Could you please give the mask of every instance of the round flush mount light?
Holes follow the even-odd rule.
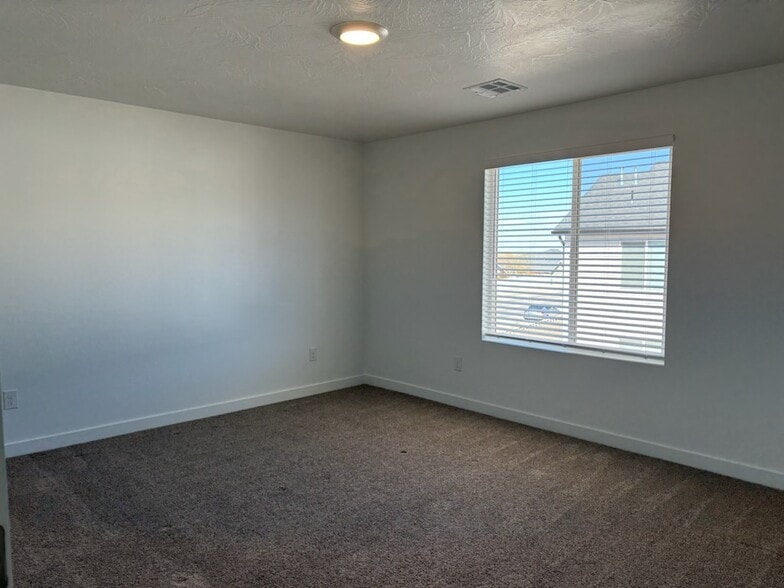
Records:
[[[363,21],[350,21],[337,24],[330,28],[330,32],[336,37],[345,43],[353,45],[370,45],[379,42],[388,36],[388,30],[385,28],[375,23]]]

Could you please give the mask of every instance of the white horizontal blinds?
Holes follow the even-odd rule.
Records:
[[[670,189],[671,147],[665,147],[496,168],[486,172],[485,257],[483,327],[484,335],[600,350],[658,359],[664,356],[667,254]]]
[[[580,190],[579,251],[580,266],[577,272],[577,330],[573,344],[645,356],[664,357],[664,337],[666,268],[670,191],[671,147],[583,158]],[[556,227],[556,233],[566,227]]]
[[[485,291],[485,333],[497,336],[566,344],[568,327],[568,297],[569,275],[563,268],[569,266],[569,251],[553,230],[571,210],[572,202],[573,164],[570,159],[556,161],[506,167],[487,171],[497,176],[497,195],[486,194],[487,202],[496,202],[486,219],[489,231],[495,234],[495,272],[486,276]]]

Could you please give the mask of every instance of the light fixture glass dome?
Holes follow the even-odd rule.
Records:
[[[333,35],[345,43],[355,45],[370,45],[378,42],[387,37],[388,33],[387,29],[375,23],[360,21],[350,21],[334,25],[330,30]]]

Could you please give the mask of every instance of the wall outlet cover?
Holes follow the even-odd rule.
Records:
[[[2,392],[3,409],[7,410],[18,409],[18,390],[6,390]]]

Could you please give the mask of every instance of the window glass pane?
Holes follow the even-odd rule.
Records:
[[[564,266],[565,244],[553,230],[570,210],[572,191],[572,160],[562,160],[501,168],[498,175],[497,214],[496,300],[494,316],[497,332],[514,336],[563,341],[565,336],[564,328],[566,291]]]

